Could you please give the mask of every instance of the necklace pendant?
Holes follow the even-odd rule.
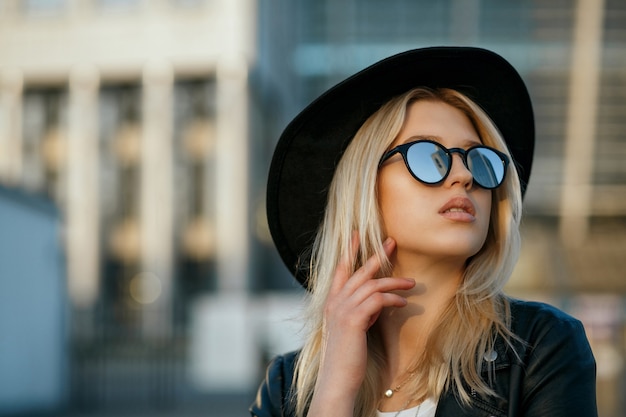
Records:
[[[394,392],[392,389],[387,389],[389,390],[386,390],[384,394],[386,396],[384,397],[391,398],[393,396]]]

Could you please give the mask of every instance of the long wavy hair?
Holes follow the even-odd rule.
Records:
[[[323,347],[323,311],[335,268],[344,253],[349,253],[352,233],[357,230],[360,240],[360,249],[352,267],[355,272],[370,256],[378,256],[383,266],[383,273],[389,273],[391,265],[382,248],[385,239],[377,196],[378,161],[396,139],[406,120],[408,108],[412,103],[423,100],[444,102],[461,111],[468,117],[483,143],[510,155],[501,134],[483,110],[466,96],[455,90],[417,88],[397,97],[385,104],[362,125],[340,160],[329,190],[326,212],[311,251],[309,286],[311,292],[304,315],[307,324],[305,342],[297,363],[293,382],[295,389],[294,404],[297,416],[304,417],[314,391]],[[454,391],[463,403],[469,403],[471,394],[496,395],[481,375],[483,355],[493,349],[496,337],[501,335],[510,345],[515,337],[510,330],[510,310],[503,289],[511,274],[518,257],[520,246],[519,224],[521,215],[521,192],[519,179],[514,164],[509,164],[504,184],[493,191],[490,224],[484,245],[477,254],[468,259],[460,287],[428,338],[424,354],[415,359],[415,367],[411,370],[417,376],[404,388],[413,394],[415,399],[438,398],[445,389]],[[380,370],[386,366],[386,358],[374,333],[368,336],[368,362],[366,376],[358,395],[354,412],[362,417],[374,416],[383,391]]]

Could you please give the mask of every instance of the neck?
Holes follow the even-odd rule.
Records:
[[[385,309],[378,319],[376,327],[387,358],[387,371],[384,380],[388,386],[397,384],[406,376],[406,372],[424,352],[427,340],[443,312],[453,300],[461,282],[462,276],[465,266],[465,260],[454,262],[449,259],[443,260],[423,259],[413,256],[409,262],[396,256],[391,260],[393,267],[392,276],[414,278],[417,284],[410,292],[402,293],[407,297],[408,305],[402,308],[391,308]]]

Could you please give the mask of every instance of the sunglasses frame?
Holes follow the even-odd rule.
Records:
[[[444,181],[448,176],[452,167],[453,153],[458,153],[461,157],[463,163],[466,168],[472,175],[473,182],[485,189],[496,189],[504,183],[508,166],[510,159],[506,154],[491,147],[484,145],[479,145],[473,146],[467,149],[459,148],[447,148],[436,141],[425,139],[418,140],[402,144],[395,147],[385,153],[380,160],[379,167],[387,160],[396,153],[400,153],[407,169],[413,178],[422,183],[428,185],[437,185]],[[421,142],[431,143],[443,150],[450,160],[445,175],[439,180],[435,182],[428,182],[418,177],[416,173],[412,170],[408,161],[408,150],[414,145]],[[482,185],[476,178],[468,165],[467,157],[468,153],[476,149],[486,149],[495,153],[500,159],[503,165],[503,173],[501,181],[497,185],[490,187]]]

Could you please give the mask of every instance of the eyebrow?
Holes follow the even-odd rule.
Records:
[[[435,135],[413,135],[402,142],[403,144],[421,140],[430,140],[442,144],[442,137]],[[463,148],[468,148],[474,146],[484,144],[479,140],[477,141],[469,139],[465,139],[460,146]]]

